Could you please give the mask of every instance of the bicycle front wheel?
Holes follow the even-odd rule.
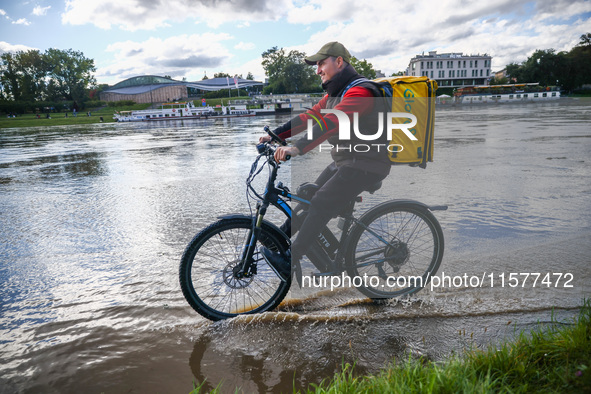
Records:
[[[182,257],[179,272],[179,278],[182,291],[189,304],[204,317],[215,321],[240,315],[262,312],[274,309],[283,300],[289,289],[291,281],[282,281],[259,253],[259,247],[264,246],[274,251],[284,252],[288,246],[288,242],[280,232],[264,221],[257,246],[253,256],[253,264],[252,275],[241,278],[236,277],[234,268],[240,264],[244,248],[248,244],[252,221],[250,217],[223,219],[202,230],[188,245]]]
[[[425,286],[438,269],[442,259],[444,247],[443,232],[437,220],[429,210],[421,204],[405,201],[391,201],[380,205],[365,213],[351,231],[346,258],[347,271],[357,289],[368,297],[375,299],[398,297],[415,293]]]

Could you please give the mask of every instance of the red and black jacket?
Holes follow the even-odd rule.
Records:
[[[391,167],[386,147],[388,143],[385,130],[379,139],[370,141],[358,139],[352,129],[349,140],[339,140],[339,123],[336,114],[321,114],[321,109],[334,109],[342,111],[348,116],[351,128],[355,122],[354,113],[358,114],[357,123],[362,134],[371,135],[375,134],[378,129],[379,113],[386,113],[388,109],[377,88],[371,82],[363,82],[347,89],[351,82],[365,77],[358,74],[352,66],[348,65],[323,86],[327,93],[321,100],[308,111],[293,118],[275,131],[283,140],[308,130],[308,120],[312,119],[312,138],[308,139],[307,134],[293,143],[303,155],[323,143],[332,144],[331,155],[337,166],[350,166],[373,173],[387,175]],[[317,123],[316,119],[322,120]]]

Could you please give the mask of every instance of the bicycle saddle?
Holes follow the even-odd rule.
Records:
[[[305,182],[298,187],[296,191],[296,195],[302,197],[302,198],[311,199],[312,197],[320,187],[316,184],[311,182]]]
[[[382,185],[382,181],[380,181],[372,185],[367,188],[366,187],[366,191],[372,194],[376,191],[380,189]]]

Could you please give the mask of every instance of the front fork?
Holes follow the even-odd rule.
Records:
[[[240,263],[235,267],[234,272],[235,277],[239,279],[251,277],[251,276],[256,274],[256,266],[253,262],[253,256],[256,250],[256,245],[261,233],[263,221],[268,205],[268,204],[257,203],[256,212],[254,218],[254,225],[251,229],[248,236],[248,241],[244,246]]]

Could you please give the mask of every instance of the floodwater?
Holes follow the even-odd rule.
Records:
[[[198,231],[223,213],[248,212],[244,182],[256,153],[254,146],[265,124],[278,125],[287,118],[258,118],[139,124],[103,124],[75,127],[0,129],[0,392],[65,393],[189,392],[195,380],[211,390],[221,382],[223,391],[288,392],[331,376],[345,362],[357,362],[358,372],[373,372],[396,359],[420,356],[438,360],[471,347],[483,347],[512,337],[516,332],[551,320],[568,321],[591,292],[591,126],[591,101],[564,99],[555,103],[448,108],[437,108],[435,159],[426,169],[395,167],[381,191],[364,198],[360,211],[389,198],[412,198],[428,204],[448,204],[449,210],[435,212],[445,233],[445,255],[439,272],[443,285],[417,293],[412,299],[374,305],[353,289],[294,290],[275,312],[212,323],[200,317],[184,300],[178,282],[178,263],[185,246]],[[290,182],[287,164],[284,183]]]

